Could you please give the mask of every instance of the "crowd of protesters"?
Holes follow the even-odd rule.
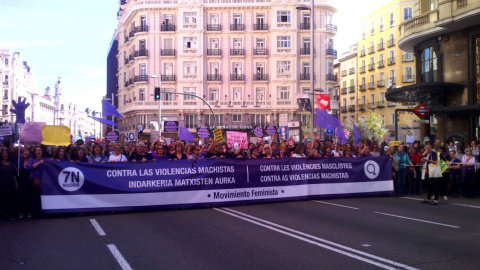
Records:
[[[353,143],[339,144],[331,140],[318,140],[296,143],[293,139],[271,142],[263,141],[249,144],[246,150],[235,144],[230,147],[225,143],[218,143],[213,140],[200,145],[195,143],[189,144],[184,141],[165,143],[158,141],[153,142],[101,143],[80,140],[66,147],[60,146],[46,146],[34,144],[20,148],[20,162],[18,162],[18,148],[5,141],[1,149],[0,188],[0,218],[3,220],[29,217],[41,215],[40,189],[43,166],[44,162],[61,161],[92,163],[164,161],[189,160],[196,160],[208,158],[259,159],[310,158],[333,158],[337,157],[354,158],[387,155],[392,159],[392,171],[394,176],[395,192],[399,197],[407,194],[426,195],[425,203],[438,204],[438,197],[461,196],[473,198],[476,193],[477,175],[476,165],[479,160],[479,149],[475,140],[463,148],[458,141],[443,143],[439,141],[431,142],[427,140],[409,145],[402,144],[391,148],[386,142],[380,143],[368,140],[364,140],[357,145]],[[435,175],[429,169],[429,164],[441,167],[441,176]]]

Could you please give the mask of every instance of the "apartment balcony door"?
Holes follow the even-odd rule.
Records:
[[[164,71],[165,75],[169,76],[173,75],[173,63],[165,63],[164,66]]]
[[[235,49],[241,49],[243,48],[242,43],[242,39],[238,39],[237,38],[233,39],[234,50]]]
[[[306,25],[310,24],[310,13],[305,13],[304,15],[303,13],[302,22],[302,23]]]
[[[219,63],[215,62],[214,63],[210,63],[210,73],[216,77],[218,76],[219,72]]]
[[[265,47],[265,39],[263,38],[257,38],[256,41],[256,49],[264,49]]]
[[[242,18],[241,14],[233,14],[233,24],[237,25],[241,25],[242,23]]]
[[[233,66],[233,74],[238,75],[239,75],[243,74],[242,69],[242,63],[233,63],[232,68]]]
[[[262,12],[262,14],[256,14],[256,24],[259,25],[264,25],[265,23],[265,16]]]
[[[210,24],[214,25],[221,24],[218,22],[220,22],[219,18],[219,14],[215,13],[216,14],[210,14]]]
[[[141,16],[141,26],[143,30],[146,25],[146,16]]]
[[[265,63],[256,63],[256,73],[257,75],[261,75],[265,74]]]
[[[145,64],[141,64],[140,67],[140,74],[142,77],[146,76],[146,66]]]
[[[256,88],[256,100],[259,101],[264,101],[265,99],[265,89],[263,88]]]
[[[211,90],[210,88],[210,94],[209,92],[210,96],[209,94],[210,101],[217,101],[218,99],[218,89],[214,88],[212,88]]]
[[[210,49],[215,49],[213,50],[219,49],[219,39],[215,38],[216,39],[210,39]]]
[[[327,43],[328,48],[327,46],[328,49],[333,49],[334,47],[334,40],[331,38],[328,39],[328,45]]]
[[[139,50],[144,51],[146,49],[145,40],[140,40],[139,43]]]
[[[164,39],[164,49],[171,50],[169,49],[173,49],[173,39]]]
[[[307,51],[311,50],[310,49],[310,39],[309,37],[307,38],[303,38],[302,43],[302,47]]]
[[[173,23],[173,15],[169,14],[165,14],[167,15],[164,15],[164,21],[166,25],[172,25]]]
[[[310,64],[308,62],[304,62],[303,64],[302,62],[302,74],[310,74]]]

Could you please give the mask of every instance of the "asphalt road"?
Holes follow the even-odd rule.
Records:
[[[298,201],[217,208],[186,209],[79,216],[51,216],[43,219],[27,220],[0,223],[0,269],[480,269],[480,199],[451,198],[447,201],[440,200],[440,206],[421,205],[419,196],[410,196],[405,198],[386,197],[342,198],[338,199]]]

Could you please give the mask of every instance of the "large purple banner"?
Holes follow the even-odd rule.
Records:
[[[250,160],[222,159],[206,159],[195,162],[185,160],[136,163],[87,164],[63,162],[47,162],[45,166],[42,182],[42,209],[46,213],[113,210],[126,210],[154,208],[225,205],[252,202],[278,201],[305,198],[314,198],[340,196],[356,196],[370,194],[387,194],[393,192],[392,168],[389,156],[356,159],[352,158]]]

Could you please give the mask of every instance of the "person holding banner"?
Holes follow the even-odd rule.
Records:
[[[114,146],[114,152],[113,154],[109,156],[108,162],[124,162],[124,163],[128,162],[128,158],[124,155],[121,152],[122,147],[120,143],[116,143]]]
[[[77,151],[75,157],[70,160],[72,162],[88,162],[87,153],[87,151],[85,147],[82,146],[77,149]]]
[[[175,160],[188,159],[188,157],[184,152],[184,147],[182,143],[181,142],[177,142],[176,144],[175,142],[175,147],[169,158],[169,160]]]
[[[156,149],[152,154],[153,158],[157,160],[165,159],[169,159],[168,151],[166,147],[160,144],[156,144]]]
[[[64,147],[58,147],[56,151],[53,154],[52,160],[57,161],[68,161],[68,158],[66,154],[66,148]]]
[[[272,151],[271,146],[267,144],[266,144],[263,149],[263,153],[262,155],[264,159],[274,159],[278,157],[276,156],[272,153]]]
[[[107,156],[103,154],[103,150],[101,145],[98,143],[94,143],[93,147],[92,154],[88,155],[87,157],[88,161],[90,164],[95,163],[105,163],[108,161],[108,157]]]
[[[404,196],[405,194],[406,181],[407,173],[407,166],[411,167],[412,163],[408,155],[404,150],[404,145],[399,145],[398,147],[398,151],[394,154],[394,158],[398,161],[399,165],[399,169],[396,173],[396,187],[397,195],[400,196]]]
[[[130,155],[129,160],[134,163],[138,161],[139,162],[146,162],[147,160],[151,160],[155,161],[157,160],[153,160],[153,157],[151,153],[148,153],[144,150],[146,150],[146,147],[144,143],[141,142],[136,145],[136,152]]]
[[[41,183],[41,179],[43,171],[43,164],[49,161],[49,159],[45,157],[46,151],[40,146],[36,146],[33,152],[33,156],[29,160],[28,167],[31,171],[30,176],[33,180],[33,184],[34,188],[33,193],[32,200],[34,200],[33,207],[33,216],[41,216],[41,201],[40,197],[41,193],[40,191]]]
[[[2,219],[7,218],[11,220],[15,220],[15,212],[16,208],[15,199],[15,193],[18,189],[18,185],[16,175],[16,169],[11,161],[10,152],[4,149],[1,152],[0,175],[0,218]]]

